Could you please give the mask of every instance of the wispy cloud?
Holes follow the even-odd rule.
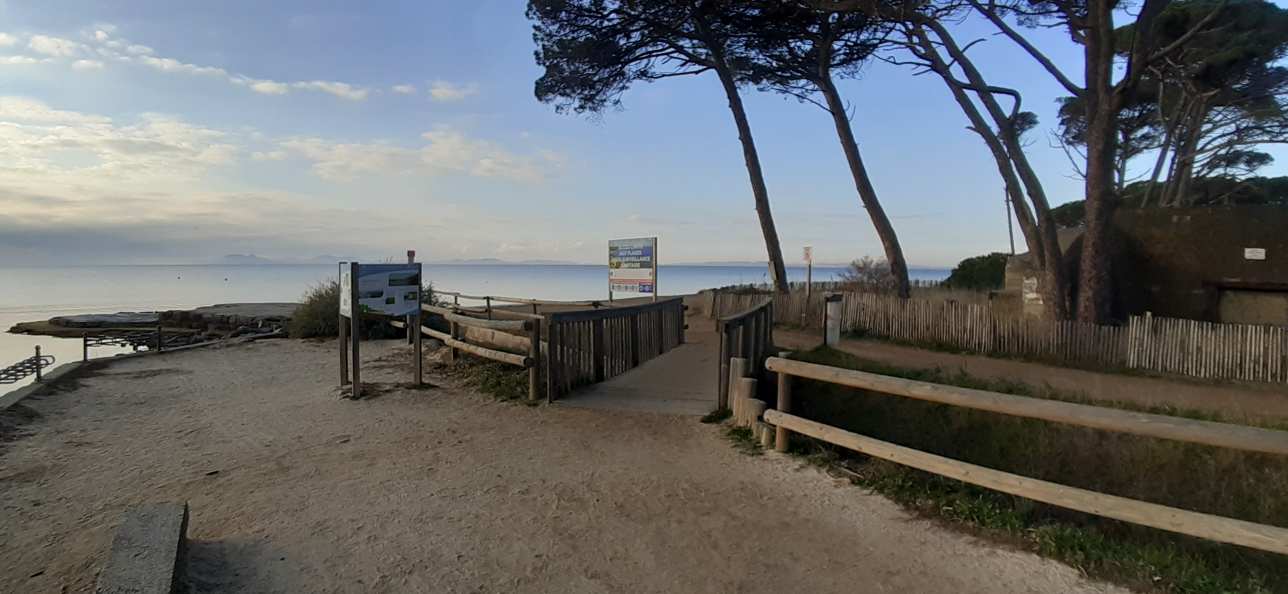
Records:
[[[478,93],[478,86],[472,83],[466,84],[459,84],[441,80],[437,80],[430,83],[429,94],[433,100],[443,102],[450,102],[461,101]]]
[[[417,88],[413,85],[409,84],[401,84],[391,87],[391,91],[397,94],[401,94],[408,95],[417,93]]]
[[[326,80],[280,81],[231,72],[220,66],[198,64],[160,55],[152,47],[134,42],[116,34],[116,27],[108,24],[100,24],[80,34],[84,42],[40,34],[27,35],[26,49],[33,55],[23,55],[0,57],[0,64],[32,64],[52,60],[66,60],[75,71],[101,70],[106,61],[139,65],[165,73],[215,77],[264,95],[285,95],[293,91],[325,93],[345,100],[364,101],[373,91],[367,87],[347,82]],[[0,47],[15,46],[21,41],[20,37],[7,33],[0,33]]]

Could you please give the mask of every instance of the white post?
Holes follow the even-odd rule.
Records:
[[[830,294],[825,297],[825,308],[826,318],[824,344],[828,346],[834,346],[839,344],[840,337],[841,317],[841,304],[840,296],[836,294]]]

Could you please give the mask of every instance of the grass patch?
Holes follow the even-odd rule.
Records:
[[[468,385],[499,400],[510,401],[527,401],[528,391],[528,373],[526,369],[521,369],[511,365],[474,357],[462,356],[458,361],[447,366],[447,374],[463,381]]]
[[[1280,457],[1121,434],[961,408],[799,379],[793,397],[799,415],[872,437],[959,460],[1053,482],[1183,508],[1277,526],[1288,526],[1288,499],[1279,495],[1288,490],[1288,459]],[[800,437],[793,450],[813,463],[840,471],[856,483],[884,495],[921,514],[1064,561],[1094,576],[1150,591],[1192,593],[1288,591],[1288,558],[1204,541],[1044,505],[860,455]],[[1083,398],[1013,383],[983,380],[960,373],[901,369],[869,362],[829,348],[798,354],[800,360],[908,378],[1023,395],[1083,402]],[[1117,402],[1118,407],[1214,420],[1219,416],[1196,411],[1147,409]]]
[[[725,435],[734,445],[736,449],[745,454],[750,455],[763,455],[763,450],[755,439],[754,434],[750,428],[744,427],[728,426],[725,430]]]
[[[717,409],[703,416],[700,420],[701,423],[710,424],[719,423],[731,417],[733,412],[727,408],[723,409]]]

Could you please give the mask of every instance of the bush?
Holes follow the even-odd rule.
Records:
[[[868,255],[860,259],[852,261],[847,269],[839,274],[841,281],[846,289],[874,293],[894,293],[896,286],[896,281],[887,262],[883,260],[875,260]]]
[[[340,289],[338,280],[328,280],[307,290],[292,316],[288,326],[289,336],[296,338],[329,337],[338,336],[339,299]],[[404,335],[404,331],[391,327],[386,316],[363,316],[361,321],[364,338],[386,338]],[[422,288],[422,302],[428,304],[437,304],[432,284],[427,282]]]
[[[1000,289],[1004,286],[1007,254],[995,253],[963,259],[952,271],[943,284],[948,287],[956,289],[983,290],[993,290]]]

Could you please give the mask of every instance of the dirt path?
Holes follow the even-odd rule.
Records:
[[[961,370],[976,377],[1021,382],[1040,389],[1046,387],[1069,393],[1079,393],[1090,399],[1129,402],[1150,406],[1169,405],[1184,408],[1217,412],[1232,421],[1251,419],[1288,419],[1288,386],[1220,384],[1074,369],[1008,359],[1002,359],[921,349],[872,340],[842,339],[840,349],[871,361],[907,368]],[[812,348],[821,343],[821,334],[775,328],[774,336],[777,346],[792,349]]]
[[[0,592],[89,592],[123,508],[143,501],[186,500],[192,505],[189,579],[194,592],[1079,592],[1107,591],[1062,564],[990,545],[909,516],[894,505],[778,455],[747,456],[732,449],[715,428],[684,417],[499,403],[463,389],[393,390],[357,403],[334,398],[334,353],[330,345],[281,340],[117,361],[72,390],[28,402],[43,416],[0,456]],[[362,349],[375,361],[363,371],[369,381],[403,380],[405,356],[388,343]]]

